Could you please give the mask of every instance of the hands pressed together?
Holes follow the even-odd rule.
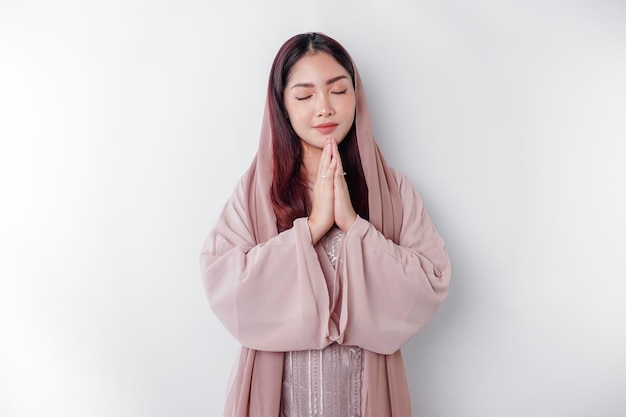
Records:
[[[337,144],[334,138],[327,138],[320,160],[318,175],[313,192],[311,213],[308,218],[308,223],[314,245],[323,237],[334,224],[346,233],[356,220],[356,214],[351,201]]]

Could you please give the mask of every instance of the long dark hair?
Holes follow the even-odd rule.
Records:
[[[308,33],[295,36],[285,42],[276,55],[271,70],[268,88],[270,123],[272,134],[272,176],[271,197],[277,220],[278,231],[282,231],[291,228],[295,219],[307,216],[310,205],[307,182],[302,169],[303,160],[303,151],[301,141],[289,122],[284,102],[284,92],[291,70],[298,60],[306,55],[321,52],[331,55],[350,75],[354,86],[354,69],[349,54],[337,41],[325,35],[317,33]],[[359,154],[355,122],[344,139],[338,146],[343,166],[347,174],[346,179],[354,209],[362,218],[369,219],[367,188]]]

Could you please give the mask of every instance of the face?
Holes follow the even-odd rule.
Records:
[[[355,116],[356,99],[351,77],[344,67],[339,64],[332,56],[326,53],[319,52],[314,54],[303,56],[293,67],[288,79],[284,94],[285,105],[292,127],[301,140],[304,148],[305,153],[314,150],[321,151],[327,138],[333,137],[339,143],[344,139],[352,126]]]

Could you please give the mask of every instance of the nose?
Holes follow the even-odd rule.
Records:
[[[324,94],[320,94],[319,97],[317,105],[317,116],[320,117],[329,116],[333,114],[334,114],[334,110],[328,96]]]

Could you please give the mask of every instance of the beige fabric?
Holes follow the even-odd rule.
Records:
[[[285,417],[360,417],[362,409],[361,398],[362,370],[362,348],[334,343],[321,350],[295,351],[286,352],[285,356],[281,411]]]

